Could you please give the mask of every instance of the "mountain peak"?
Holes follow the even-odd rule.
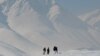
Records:
[[[52,0],[52,5],[57,3],[56,2],[55,0]]]

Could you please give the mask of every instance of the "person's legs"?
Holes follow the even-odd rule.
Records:
[[[43,55],[45,55],[45,51],[44,50]]]
[[[56,52],[58,55],[58,50]]]
[[[48,56],[49,55],[49,51],[47,51]]]
[[[55,53],[56,55],[56,51],[54,51]]]

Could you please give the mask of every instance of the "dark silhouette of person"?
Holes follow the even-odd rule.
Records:
[[[56,53],[54,54],[58,53],[58,47],[56,46],[54,46],[53,51]]]
[[[48,46],[47,53],[49,56],[50,51],[49,47]]]
[[[43,54],[44,56],[46,52],[46,48],[44,46],[43,50]]]

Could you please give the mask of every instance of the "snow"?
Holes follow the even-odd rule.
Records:
[[[60,52],[57,54],[56,54],[53,52],[52,51],[49,55],[45,54],[47,55],[41,55],[43,54],[38,52],[38,54],[37,52],[35,56],[100,56],[100,51],[98,50],[93,51],[85,50],[68,50],[70,51]],[[33,56],[35,54],[31,55]]]
[[[0,4],[2,4],[4,1],[5,0],[0,0]]]
[[[85,15],[80,15],[79,18],[84,21],[88,23],[90,25],[96,27],[95,25],[100,21],[100,9],[96,9],[96,10],[83,14]],[[97,25],[97,27],[98,27],[98,26]]]
[[[78,50],[73,50],[69,51],[65,53],[62,55],[60,56],[99,56],[100,55],[100,51],[90,51],[86,50],[82,51]]]
[[[59,47],[59,54],[55,54],[51,51],[50,55],[46,55],[47,56],[100,56],[100,51],[91,50],[91,51],[84,48],[96,49],[100,49],[100,43],[99,39],[100,34],[99,34],[100,32],[98,31],[94,28],[90,27],[92,25],[90,25],[85,22],[84,23],[85,18],[83,21],[77,17],[78,16],[73,15],[65,9],[62,9],[64,8],[59,5],[61,4],[56,3],[57,0],[37,0],[0,0],[0,56],[46,56],[44,55],[42,55],[42,49],[44,46],[52,48],[55,44],[56,45]],[[94,23],[98,21],[93,19],[91,22],[95,22]],[[86,50],[74,50],[76,49],[80,49],[82,48]],[[88,17],[87,15],[86,18]],[[67,51],[68,50],[70,51]]]

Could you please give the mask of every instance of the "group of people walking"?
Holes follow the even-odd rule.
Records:
[[[47,54],[48,56],[50,53],[50,48],[48,47],[49,48],[44,47],[43,50],[43,55]],[[59,47],[55,46],[54,45],[53,50],[55,53],[56,55],[58,52],[58,48]]]

